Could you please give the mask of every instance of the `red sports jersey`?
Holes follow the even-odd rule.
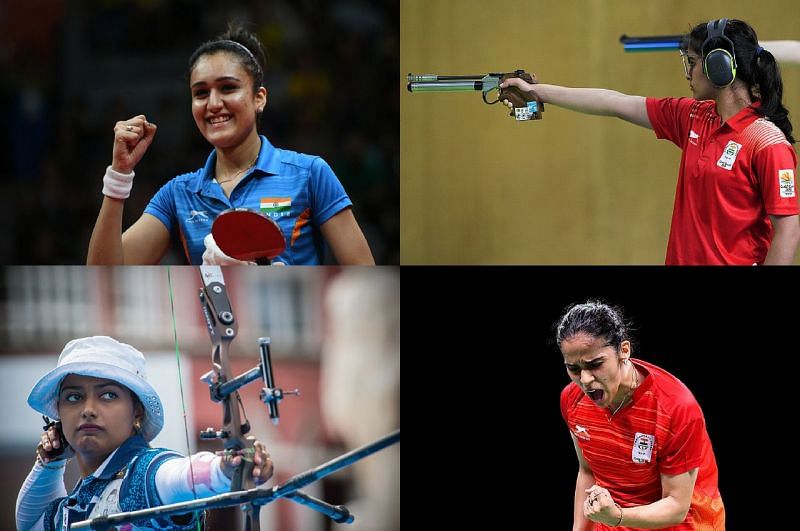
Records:
[[[665,529],[676,531],[701,531],[724,530],[725,511],[718,487],[718,473],[715,458],[701,409],[689,389],[673,375],[651,364],[638,360],[632,360],[646,377],[632,395],[632,401],[613,416],[607,408],[600,408],[574,383],[570,383],[561,393],[562,414],[592,471],[597,484],[608,490],[614,500],[623,508],[650,504],[662,499],[660,474],[677,475],[699,467],[689,512],[683,523]],[[595,524],[594,530],[633,530],[639,528],[615,527]]]
[[[713,101],[699,101],[688,98],[646,98],[648,116],[658,139],[666,138],[682,149],[682,155],[666,259],[666,265],[697,264],[727,264],[750,265],[763,263],[770,245],[773,229],[768,215],[792,215],[800,213],[795,183],[796,154],[779,128],[756,113],[759,102],[747,107],[722,125]]]

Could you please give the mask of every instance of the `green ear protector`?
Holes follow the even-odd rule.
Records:
[[[726,41],[730,47],[730,51],[720,47],[715,48],[704,54],[703,65],[703,71],[707,78],[718,88],[723,88],[728,86],[734,81],[736,74],[736,63],[734,46],[731,40],[724,35],[724,30],[727,23],[728,19],[725,18],[709,22],[707,26],[708,35],[701,47],[702,54],[707,45],[716,39],[720,39]]]

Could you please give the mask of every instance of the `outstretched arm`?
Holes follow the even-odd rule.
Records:
[[[512,86],[516,87],[523,93],[532,93],[537,95],[542,102],[587,114],[609,116],[614,116],[652,130],[646,107],[645,97],[628,95],[613,90],[594,88],[573,88],[543,84],[529,84],[518,78],[511,78],[501,83],[501,88]]]
[[[778,62],[793,63],[800,64],[800,41],[794,40],[781,40],[779,41],[760,41],[759,44],[773,55]]]

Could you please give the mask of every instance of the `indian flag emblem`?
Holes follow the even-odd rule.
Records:
[[[260,208],[261,212],[271,217],[280,217],[289,215],[291,208],[291,197],[268,197],[266,198],[261,198],[260,203]]]

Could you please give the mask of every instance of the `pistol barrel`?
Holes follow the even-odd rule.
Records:
[[[482,91],[484,88],[484,79],[487,75],[463,75],[451,76],[431,74],[408,74],[408,82],[407,89],[411,92],[462,91]]]

